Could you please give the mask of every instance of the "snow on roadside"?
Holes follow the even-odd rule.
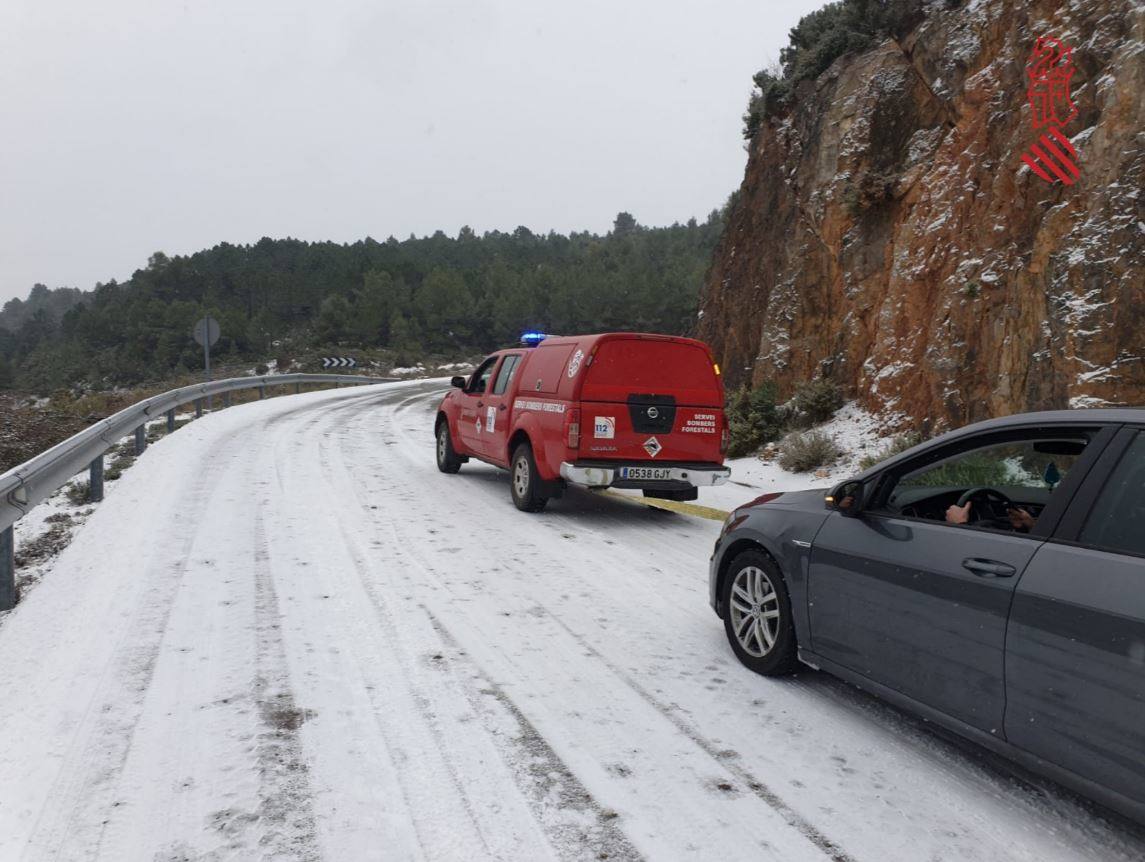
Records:
[[[17,563],[16,576],[18,588],[23,592],[34,587],[54,564],[56,559],[71,541],[75,533],[95,510],[99,503],[73,502],[70,496],[78,486],[88,484],[89,471],[85,469],[69,480],[48,498],[35,506],[13,525]],[[119,477],[107,474],[116,459],[116,447],[133,447],[134,434],[123,436],[105,455],[104,500],[113,494]],[[146,429],[166,426],[166,416],[145,422]],[[175,418],[178,424],[195,418],[194,412],[177,412]],[[154,445],[162,441],[163,437],[147,445]],[[122,470],[130,469],[130,465],[123,465]],[[127,450],[134,458],[134,449]]]
[[[860,471],[859,462],[862,457],[876,453],[887,444],[883,420],[865,411],[854,402],[848,402],[827,422],[812,429],[824,433],[834,441],[844,453],[837,463],[828,468],[797,473],[786,471],[778,464],[778,449],[771,458],[762,453],[726,461],[732,469],[731,479],[724,485],[700,490],[699,504],[730,510],[766,493],[802,490],[812,488],[828,488]]]

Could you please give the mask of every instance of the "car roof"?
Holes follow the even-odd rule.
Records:
[[[709,349],[705,342],[686,337],[654,333],[618,331],[592,334],[564,336],[554,335],[545,338],[536,346],[564,345],[579,344],[582,349],[589,350],[605,340],[634,339],[668,341],[698,346],[705,350]],[[501,350],[534,349],[523,345],[516,345],[511,347],[502,348]]]
[[[985,432],[1034,427],[1134,424],[1140,423],[1145,424],[1145,407],[1118,407],[1114,408],[1088,408],[1032,412],[1013,414],[981,421],[952,430],[919,444],[876,464],[857,474],[854,478],[865,478],[895,463],[906,460],[935,445],[954,442],[965,437]]]

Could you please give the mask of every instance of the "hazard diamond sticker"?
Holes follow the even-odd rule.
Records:
[[[642,444],[644,449],[650,457],[655,458],[662,450],[662,446],[655,437],[651,437]]]

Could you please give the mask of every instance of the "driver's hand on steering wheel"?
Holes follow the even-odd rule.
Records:
[[[1007,510],[1007,515],[1014,530],[1030,530],[1036,525],[1036,519],[1029,512],[1024,509],[1016,507],[1012,507]]]
[[[952,505],[946,510],[945,517],[946,522],[954,524],[967,524],[969,521],[969,516],[972,503],[969,501],[962,506]]]

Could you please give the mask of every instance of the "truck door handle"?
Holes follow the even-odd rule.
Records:
[[[978,558],[967,558],[962,561],[962,566],[974,574],[983,577],[1012,577],[1017,570],[1014,566],[996,561]]]
[[[477,407],[483,407],[484,405],[482,401],[478,401],[477,403]]]
[[[507,409],[507,405],[503,404],[502,403],[499,407],[500,412],[501,411],[505,411]]]

